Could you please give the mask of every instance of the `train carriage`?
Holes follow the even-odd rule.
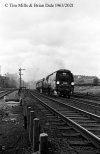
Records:
[[[40,92],[42,92],[42,85],[43,79],[42,79],[36,82],[36,89]]]
[[[46,93],[47,92],[48,84],[45,78],[42,79],[36,82],[36,89],[41,93]]]

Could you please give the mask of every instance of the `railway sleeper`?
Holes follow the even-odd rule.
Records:
[[[61,126],[56,128],[59,130],[63,130],[66,131],[70,129],[71,129],[73,128],[69,126],[67,127]]]
[[[78,117],[68,116],[68,118],[76,120],[90,120],[86,118],[88,117]],[[67,116],[66,115],[66,117],[67,117]]]
[[[100,126],[93,125],[95,126],[91,125],[80,125],[82,126],[89,130],[100,130]]]
[[[74,133],[70,133],[72,134],[66,133],[62,133],[62,136],[65,137],[71,137],[80,136],[80,133],[76,133],[78,132]]]
[[[84,127],[86,128],[90,131],[99,131],[100,133],[100,126],[99,128],[93,127],[89,127],[91,128]]]
[[[57,118],[55,119],[50,119],[47,121],[52,122],[61,122],[61,119]]]
[[[88,150],[90,149],[84,150],[81,149],[77,150],[77,153],[80,154],[99,154],[99,151],[93,150]]]
[[[72,146],[76,146],[74,145],[79,146],[92,146],[94,145],[90,142],[86,140],[80,141],[82,140],[77,141],[76,139],[75,141],[71,140],[73,141],[69,140],[68,143]]]
[[[51,122],[52,125],[61,126],[67,125],[63,122],[59,123],[60,122]]]
[[[94,127],[100,127],[100,124],[99,124],[95,122],[96,123],[82,123],[81,125],[85,127],[85,126],[89,127],[87,126],[91,127],[89,126]]]
[[[76,119],[73,121],[78,122],[81,124],[82,123],[96,123],[96,121],[87,119]]]

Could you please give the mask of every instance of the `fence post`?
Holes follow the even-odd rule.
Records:
[[[0,151],[2,151],[2,145],[0,143]]]
[[[30,116],[31,107],[27,107],[27,129],[29,129]]]
[[[30,120],[29,133],[29,139],[32,145],[33,145],[33,120],[35,117],[35,112],[34,111],[30,111]]]
[[[39,149],[39,119],[37,118],[36,117],[33,121],[33,126],[34,124],[33,131],[33,152],[37,152]]]
[[[27,129],[27,118],[25,114],[24,119],[24,128]]]
[[[48,152],[48,135],[45,133],[41,133],[40,136],[40,143],[39,150],[39,154],[47,154]]]

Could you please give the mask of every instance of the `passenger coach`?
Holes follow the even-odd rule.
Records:
[[[42,79],[36,82],[36,89],[41,93],[46,93],[48,89],[48,84],[45,78]]]

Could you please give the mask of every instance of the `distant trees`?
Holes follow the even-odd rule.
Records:
[[[6,85],[6,87],[10,88],[14,88],[18,87],[18,78],[17,74],[11,74],[7,73],[6,76],[6,81],[5,79]]]
[[[18,74],[10,74],[8,73],[4,76],[0,76],[0,87],[3,88],[17,88],[19,85],[19,79],[17,75]]]
[[[93,85],[97,86],[99,84],[99,80],[96,76],[93,80]]]
[[[17,86],[16,80],[15,80],[12,78],[6,78],[6,79],[5,83],[6,81],[5,86],[8,88],[16,88]]]
[[[85,86],[96,86],[100,85],[100,79],[96,76],[85,76],[79,75],[75,75],[74,78],[75,85],[79,85],[82,86],[80,85]]]

